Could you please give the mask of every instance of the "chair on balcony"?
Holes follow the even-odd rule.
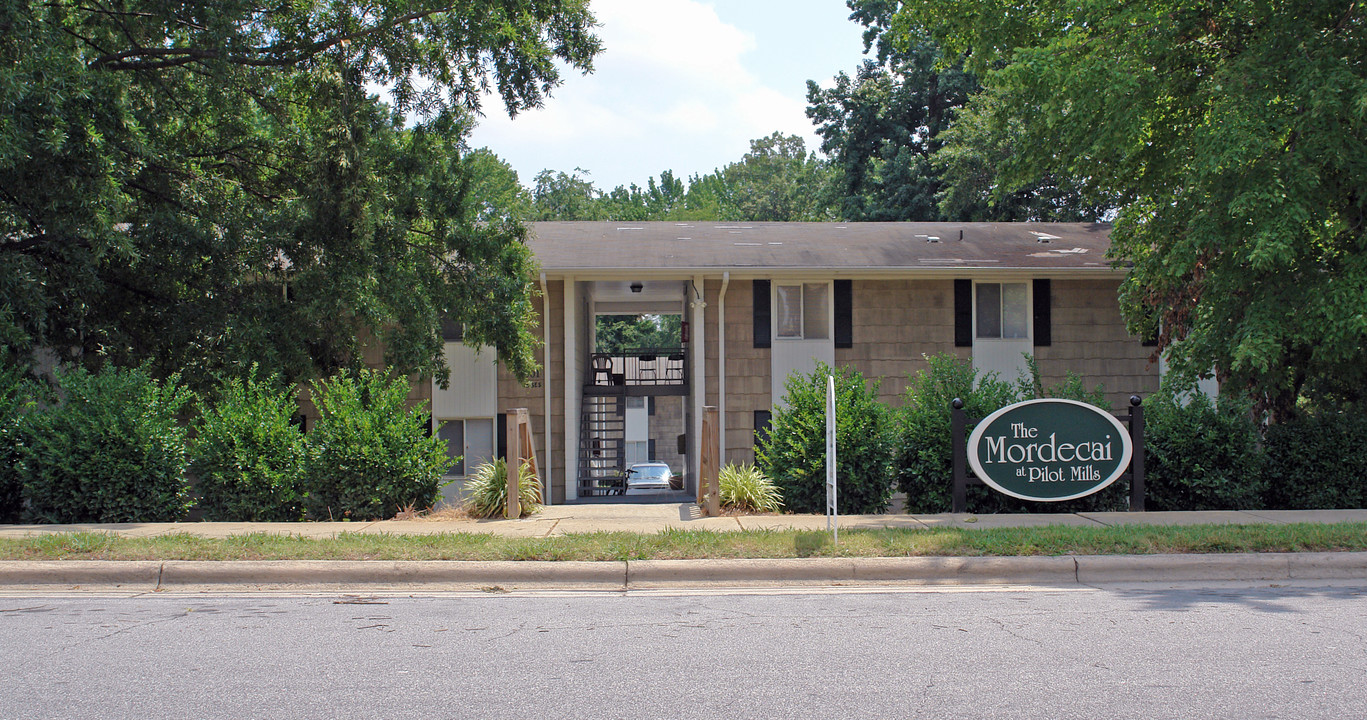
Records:
[[[684,353],[681,352],[668,355],[665,370],[665,379],[668,381],[684,382],[684,367],[685,357]]]
[[[637,357],[637,379],[640,384],[658,384],[659,380],[657,363],[659,358],[655,355],[649,354],[644,354]]]
[[[611,357],[606,355],[595,355],[592,357],[593,385],[612,385],[612,380],[611,374],[612,364]],[[599,375],[603,376],[603,383],[599,382]]]

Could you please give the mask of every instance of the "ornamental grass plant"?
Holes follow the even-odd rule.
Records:
[[[506,511],[508,478],[505,458],[500,458],[478,465],[464,487],[468,495],[464,508],[471,516],[481,518],[501,517]],[[520,468],[518,478],[518,493],[521,512],[520,517],[525,517],[540,511],[542,504],[542,487],[540,481],[532,472],[529,464],[524,462]]]
[[[780,512],[783,507],[782,494],[770,479],[754,465],[747,463],[742,465],[728,464],[719,471],[719,498],[722,506],[736,510],[755,512]]]

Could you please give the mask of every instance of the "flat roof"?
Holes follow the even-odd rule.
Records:
[[[568,274],[601,271],[659,271],[832,270],[858,274],[894,271],[916,273],[968,269],[1113,271],[1107,257],[1111,225],[1102,223],[912,223],[614,222],[532,222],[529,243],[544,271]]]

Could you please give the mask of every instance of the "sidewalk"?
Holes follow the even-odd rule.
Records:
[[[343,533],[418,535],[449,533],[486,533],[512,537],[550,537],[577,533],[610,532],[654,533],[667,529],[727,531],[782,529],[825,531],[828,519],[823,515],[751,515],[703,517],[695,503],[671,504],[590,504],[549,506],[532,517],[515,520],[396,520],[369,522],[251,523],[200,522],[48,525],[0,525],[0,539],[58,533],[104,532],[126,537],[148,537],[180,533],[212,538],[261,533],[330,538]],[[954,527],[975,528],[1028,527],[1058,525],[1101,527],[1130,524],[1153,525],[1265,524],[1367,522],[1367,510],[1150,512],[1146,513],[1008,514],[994,515],[952,514],[909,515],[901,514],[839,516],[839,529],[916,528]]]
[[[74,561],[0,562],[0,592],[71,590],[121,593],[214,591],[365,592],[560,590],[610,591],[731,587],[1020,585],[1072,587],[1125,583],[1367,581],[1367,553],[1246,553],[1199,555],[843,558],[748,560],[660,560],[599,562],[321,561]],[[530,518],[517,520],[416,520],[361,523],[175,523],[0,526],[0,539],[85,531],[140,537],[182,533],[213,538],[264,532],[326,539],[342,533],[417,535],[466,532],[521,537],[545,537],[594,532],[654,533],[668,528],[731,531],[766,529],[826,530],[827,518],[816,515],[702,517],[694,504],[634,505],[555,505]],[[869,515],[840,517],[840,529],[965,527],[986,528],[1062,525],[1102,527],[1127,524],[1168,525],[1367,522],[1367,510],[1247,511],[1017,515]]]

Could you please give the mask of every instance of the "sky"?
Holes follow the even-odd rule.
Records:
[[[542,169],[569,172],[581,167],[599,189],[606,191],[620,185],[639,184],[667,169],[686,180],[690,175],[710,172],[740,159],[749,149],[749,141],[779,131],[804,136],[809,150],[818,150],[819,140],[805,115],[807,79],[829,88],[837,72],[853,73],[862,59],[862,27],[852,21],[843,0],[591,0],[604,50],[595,60],[595,71],[586,77],[573,70],[562,71],[563,82],[540,109],[523,112],[510,121],[496,97],[486,100],[484,117],[470,138],[471,147],[487,147],[511,165],[526,187]]]

